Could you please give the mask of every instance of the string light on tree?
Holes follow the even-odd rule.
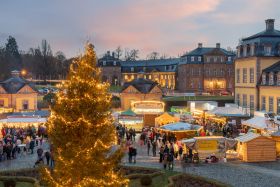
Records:
[[[63,82],[60,86],[60,90],[57,96],[56,102],[52,109],[51,115],[47,124],[49,138],[53,147],[53,152],[55,160],[55,168],[51,173],[46,167],[43,171],[43,178],[50,186],[65,187],[96,186],[126,186],[128,182],[116,168],[122,157],[122,150],[118,149],[114,151],[111,150],[116,141],[116,134],[110,111],[111,101],[111,95],[107,93],[108,88],[108,84],[102,84],[100,81],[100,71],[96,66],[97,61],[95,52],[92,44],[87,44],[85,54],[71,64],[68,81]]]

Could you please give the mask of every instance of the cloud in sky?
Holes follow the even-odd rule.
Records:
[[[214,46],[216,42],[220,42],[224,48],[229,46],[233,48],[237,45],[239,38],[253,34],[264,29],[264,20],[268,18],[276,18],[276,29],[280,22],[280,5],[279,0],[237,0],[233,1],[229,0],[145,0],[138,1],[126,0],[85,0],[81,1],[71,0],[63,0],[57,1],[53,0],[45,1],[28,0],[24,1],[20,0],[12,1],[0,1],[0,42],[3,46],[8,35],[13,35],[17,40],[21,50],[27,50],[31,47],[37,47],[42,39],[47,39],[50,43],[54,51],[61,50],[69,57],[77,55],[82,51],[83,45],[88,39],[95,44],[98,53],[101,54],[108,50],[114,50],[119,44],[124,48],[135,48],[140,50],[140,56],[144,59],[149,52],[156,51],[172,56],[176,56],[192,49],[196,47],[198,42],[202,42],[206,46]]]

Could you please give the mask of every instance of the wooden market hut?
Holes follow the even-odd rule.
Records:
[[[155,118],[155,127],[159,127],[163,125],[171,123],[177,122],[180,120],[177,118],[172,116],[166,112],[161,115]]]
[[[278,131],[271,134],[272,139],[276,141],[276,149],[277,157],[280,157],[280,130],[278,130]]]
[[[160,127],[157,129],[161,132],[163,132],[167,134],[174,134],[177,140],[180,140],[186,138],[192,138],[196,136],[202,128],[202,126],[196,125],[191,124],[182,122],[174,122],[176,123],[167,124]]]
[[[271,161],[275,161],[276,159],[276,147],[275,140],[271,139],[271,138],[254,133],[248,133],[248,134],[235,138],[238,141],[237,148],[238,155],[241,160],[245,162],[258,162]]]

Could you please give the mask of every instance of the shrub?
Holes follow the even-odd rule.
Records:
[[[146,176],[142,176],[140,180],[141,185],[146,186],[148,186],[152,184],[152,178],[148,175]]]

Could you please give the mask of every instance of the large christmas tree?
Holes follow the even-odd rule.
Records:
[[[122,154],[120,149],[112,150],[116,142],[116,134],[110,113],[111,99],[111,95],[107,93],[108,85],[100,82],[100,71],[96,66],[97,61],[95,52],[92,44],[87,44],[85,54],[79,57],[79,59],[73,62],[70,68],[69,77],[61,87],[60,91],[57,95],[56,103],[52,110],[48,123],[48,133],[50,141],[52,145],[55,162],[55,167],[53,172],[45,168],[43,178],[50,186],[61,186],[65,187],[84,186],[123,186],[127,184],[127,180],[116,170],[117,166],[121,158]]]

